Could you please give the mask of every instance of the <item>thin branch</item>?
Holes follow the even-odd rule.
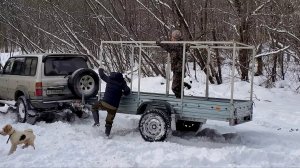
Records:
[[[138,0],[136,0],[139,4],[145,8],[153,17],[157,20],[165,27],[169,30],[172,29],[168,26],[167,25],[167,24],[161,20],[148,8],[142,3]]]
[[[16,27],[10,22],[1,14],[0,15],[6,23],[22,35],[31,45],[35,47],[39,50],[44,53],[45,51],[41,48],[35,43],[31,40],[28,38],[30,37],[28,37],[20,30]]]
[[[258,12],[264,8],[267,4],[271,2],[271,0],[268,0],[268,1],[262,4],[254,10],[251,14],[252,15],[258,14],[256,13]]]
[[[97,3],[111,16],[120,27],[122,27],[122,28],[129,36],[129,31],[127,30],[125,26],[118,21],[116,17],[115,19],[115,16],[102,4],[99,0],[95,0],[96,2]]]
[[[287,34],[293,38],[300,42],[300,39],[294,34],[290,32],[285,30],[281,30],[274,28],[272,28],[267,25],[260,25],[263,27],[269,28],[268,29],[279,33],[283,33]]]
[[[276,54],[285,50],[289,48],[291,46],[287,46],[285,47],[275,51],[264,53],[256,55],[255,58],[259,57],[266,56],[274,54]]]

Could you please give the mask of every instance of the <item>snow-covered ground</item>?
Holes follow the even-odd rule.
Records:
[[[2,65],[3,67],[5,63],[9,57],[7,53],[0,53],[0,68]]]
[[[170,135],[165,142],[144,142],[137,128],[139,117],[134,115],[117,114],[112,130],[112,139],[104,139],[104,119],[107,113],[100,110],[101,122],[101,128],[92,128],[92,117],[85,119],[78,119],[73,123],[56,122],[49,124],[42,122],[35,125],[16,123],[14,113],[0,114],[0,127],[9,123],[19,130],[23,130],[27,128],[32,128],[36,136],[36,149],[31,148],[25,149],[18,148],[14,154],[7,156],[11,144],[6,144],[8,137],[0,136],[0,167],[300,167],[300,94],[296,94],[286,85],[281,88],[266,89],[259,86],[261,78],[256,76],[254,88],[254,116],[253,121],[233,127],[224,122],[208,121],[204,128],[212,128],[221,133],[236,133],[239,137],[232,141],[214,141],[207,137],[198,137],[191,133],[180,135]],[[161,85],[163,79],[159,77],[142,79],[142,91],[165,92],[165,85]],[[210,85],[210,96],[230,98],[230,83],[226,81],[223,85]],[[250,83],[237,81],[235,85],[235,99],[249,99]],[[192,89],[184,92],[189,95],[204,95],[205,91],[204,76],[200,76],[197,83],[193,78]],[[137,79],[132,88],[137,89]]]

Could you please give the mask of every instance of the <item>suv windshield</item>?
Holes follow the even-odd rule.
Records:
[[[71,74],[76,70],[80,68],[88,68],[87,64],[84,58],[80,57],[50,57],[46,59],[45,64],[45,75],[48,76],[58,76],[69,75]]]

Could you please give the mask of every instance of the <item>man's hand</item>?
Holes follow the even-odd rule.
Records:
[[[100,74],[104,72],[104,69],[103,68],[99,68],[98,70],[99,74]]]
[[[156,42],[157,45],[160,45],[161,43],[160,39],[159,41],[158,39]]]

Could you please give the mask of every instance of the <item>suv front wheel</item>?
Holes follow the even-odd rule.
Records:
[[[99,88],[99,78],[96,72],[95,72],[91,69],[90,69],[83,68],[79,69],[74,72],[73,73],[68,80],[68,85],[70,89],[74,95],[81,98],[83,96],[85,97],[83,98],[88,98],[96,96],[98,92]]]
[[[17,105],[17,116],[18,122],[25,123],[27,118],[28,112],[27,102],[25,96],[20,96],[17,100],[16,107]]]

